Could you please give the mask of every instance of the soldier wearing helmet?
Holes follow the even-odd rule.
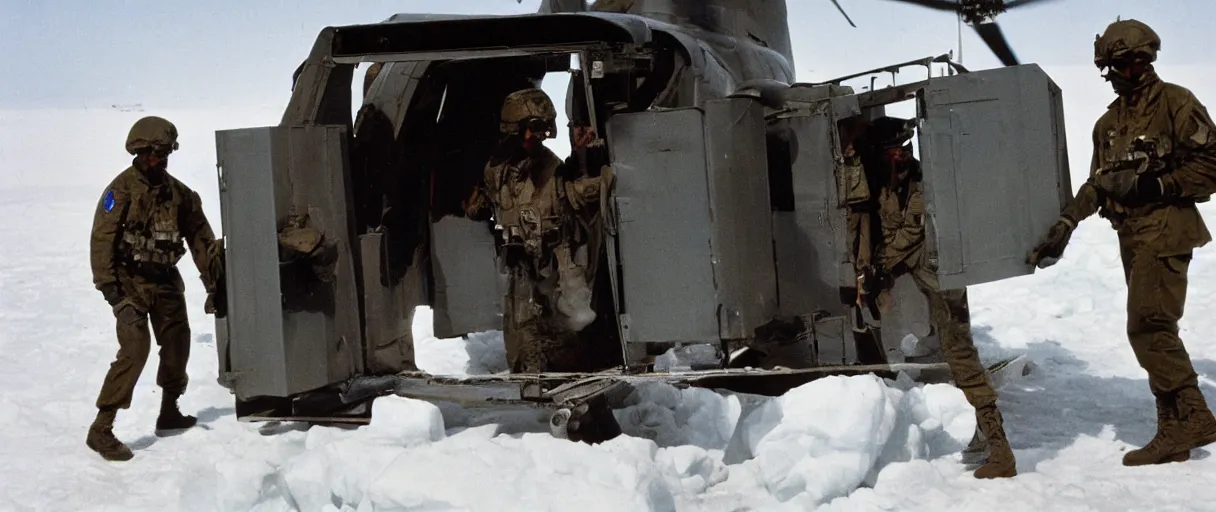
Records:
[[[1196,206],[1216,190],[1216,127],[1203,104],[1187,88],[1161,80],[1152,66],[1162,45],[1157,33],[1137,20],[1123,20],[1110,24],[1094,42],[1094,62],[1119,95],[1093,127],[1094,150],[1089,178],[1062,212],[1061,217],[1027,259],[1043,269],[1060,257],[1078,223],[1096,213],[1109,221],[1118,234],[1128,295],[1127,326],[1128,340],[1140,365],[1147,371],[1150,389],[1156,400],[1157,434],[1147,445],[1124,455],[1123,464],[1132,466],[1189,460],[1191,450],[1216,441],[1216,421],[1197,385],[1197,374],[1178,332],[1187,290],[1187,274],[1194,250],[1213,240]]]
[[[107,185],[96,207],[90,242],[90,257],[94,284],[114,311],[119,349],[96,399],[97,415],[87,434],[86,445],[108,460],[130,460],[133,452],[113,435],[112,428],[118,410],[130,408],[134,388],[148,358],[153,334],[160,348],[157,384],[163,389],[162,402],[156,425],[157,431],[190,428],[196,424],[196,417],[181,415],[176,402],[189,383],[186,370],[190,349],[191,336],[186,310],[183,279],[175,264],[189,251],[208,295],[206,311],[224,317],[222,248],[205,216],[199,195],[167,172],[168,156],[179,147],[177,129],[170,121],[150,115],[135,122],[128,133],[125,149],[134,156],[132,164]]]
[[[964,463],[980,465],[972,474],[977,478],[1008,478],[1016,475],[1016,461],[1005,432],[1002,414],[997,406],[997,395],[972,339],[967,289],[942,289],[933,265],[926,256],[925,237],[926,233],[924,187],[920,164],[913,154],[910,142],[915,132],[915,121],[883,116],[868,123],[846,123],[843,136],[846,189],[845,199],[849,204],[849,236],[858,278],[857,317],[863,308],[885,312],[891,306],[890,291],[897,278],[908,275],[927,299],[933,326],[937,332],[942,354],[951,371],[955,383],[975,410],[977,426],[973,439],[964,454]],[[886,363],[879,330],[858,317],[853,328],[858,355],[864,363]]]
[[[600,250],[593,224],[600,206],[601,188],[611,186],[611,167],[603,166],[598,177],[582,174],[583,160],[574,154],[564,162],[543,145],[544,140],[556,137],[556,111],[550,98],[542,90],[533,88],[513,92],[504,99],[500,114],[500,129],[503,137],[484,169],[483,180],[464,204],[466,215],[477,220],[492,213],[501,242],[500,258],[508,270],[508,289],[504,307],[504,335],[509,366],[512,372],[530,373],[552,371],[589,371],[599,369],[587,342],[580,339],[580,332],[598,317],[592,307],[593,274]],[[575,153],[584,153],[595,134],[591,130],[575,129]]]

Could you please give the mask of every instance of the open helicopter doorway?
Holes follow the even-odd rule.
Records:
[[[573,72],[577,62],[572,53],[533,58],[490,58],[448,62],[433,68],[434,78],[421,81],[435,88],[431,91],[420,90],[414,94],[439,95],[437,113],[406,117],[406,130],[414,123],[435,123],[435,135],[426,149],[431,155],[427,171],[431,188],[429,204],[431,246],[429,264],[428,301],[432,309],[433,336],[442,339],[501,333],[507,277],[497,258],[499,233],[494,218],[484,220],[467,218],[463,207],[484,178],[485,163],[504,140],[499,124],[503,99],[513,91],[537,86],[547,93],[554,106],[557,132],[543,144],[559,158],[566,159],[572,147],[568,92],[582,86],[581,78]],[[616,337],[596,336],[596,346],[603,345],[604,359],[621,351]],[[603,315],[584,329],[585,333],[608,331],[614,328],[611,315]],[[501,361],[483,365],[490,368],[503,368],[506,364],[505,356]],[[611,296],[599,298],[599,303],[610,303]]]
[[[893,280],[891,292],[891,310],[882,315],[879,332],[881,337],[880,343],[886,360],[890,362],[935,362],[943,360],[937,328],[931,322],[928,297],[920,291],[911,275],[905,274]],[[923,114],[918,108],[918,98],[912,98],[876,107],[869,114],[868,118],[888,117],[906,120],[916,120]],[[924,162],[920,141],[920,122],[913,132],[912,136],[904,145],[916,161]]]

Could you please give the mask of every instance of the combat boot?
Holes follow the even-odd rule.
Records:
[[[983,464],[988,460],[989,452],[987,442],[978,424],[969,443],[962,452],[961,457],[961,461],[964,465],[971,466],[978,466]]]
[[[1003,429],[1003,418],[996,406],[988,406],[977,410],[977,423],[986,442],[988,451],[987,461],[973,473],[976,478],[987,479],[1012,477],[1017,475],[1016,461]]]
[[[1208,406],[1204,397],[1198,387],[1188,387],[1179,391],[1177,401],[1179,428],[1179,441],[1181,446],[1189,450],[1205,446],[1216,441],[1216,419]]]
[[[162,401],[159,415],[156,422],[156,429],[158,433],[162,431],[174,431],[192,428],[197,422],[197,417],[182,415],[177,404],[177,400],[180,394],[170,393],[165,393],[162,397]]]
[[[1178,415],[1177,398],[1175,392],[1156,396],[1157,424],[1157,431],[1154,437],[1144,447],[1127,452],[1122,461],[1125,466],[1136,466],[1174,462],[1182,462],[1190,459],[1190,449],[1180,442],[1181,433]]]
[[[112,461],[126,461],[134,458],[131,450],[114,436],[112,430],[117,411],[113,409],[104,409],[99,411],[97,416],[89,429],[86,441],[86,445],[107,460]]]

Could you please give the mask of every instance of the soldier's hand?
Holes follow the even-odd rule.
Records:
[[[226,317],[226,295],[219,293],[209,293],[205,302],[204,309],[207,314],[212,314],[217,318],[222,318]]]
[[[1152,200],[1158,198],[1162,195],[1162,186],[1158,177],[1146,174],[1138,174],[1128,171],[1117,172],[1100,174],[1094,177],[1093,182],[1094,186],[1109,194],[1114,200],[1123,202]]]
[[[122,299],[122,295],[119,287],[117,283],[110,283],[102,286],[100,289],[105,301],[112,307],[116,306]]]
[[[123,299],[111,308],[117,320],[125,324],[135,324],[144,318],[142,313],[132,302]]]
[[[467,197],[461,201],[461,206],[466,217],[472,220],[478,220],[477,218],[481,211],[483,204],[483,199],[480,187],[475,187]]]
[[[1027,259],[1027,263],[1042,269],[1053,265],[1058,261],[1071,237],[1074,227],[1062,218],[1054,224],[1045,238],[1032,250]]]
[[[1130,196],[1134,190],[1137,176],[1134,172],[1126,171],[1118,171],[1099,174],[1093,177],[1093,185],[1107,194],[1112,198],[1116,200],[1121,200]]]
[[[586,148],[595,140],[596,136],[594,129],[590,127],[582,126],[574,126],[574,148],[579,149]]]
[[[892,287],[893,285],[893,279],[888,271],[876,266],[871,266],[864,269],[862,275],[863,292],[870,295],[877,294]]]
[[[601,172],[600,176],[601,180],[601,187],[611,192],[615,177],[612,165],[605,165],[601,167]]]

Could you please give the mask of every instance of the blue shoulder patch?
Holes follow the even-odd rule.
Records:
[[[108,191],[104,199],[103,204],[105,211],[109,212],[113,209],[116,204],[115,196],[113,190]]]

